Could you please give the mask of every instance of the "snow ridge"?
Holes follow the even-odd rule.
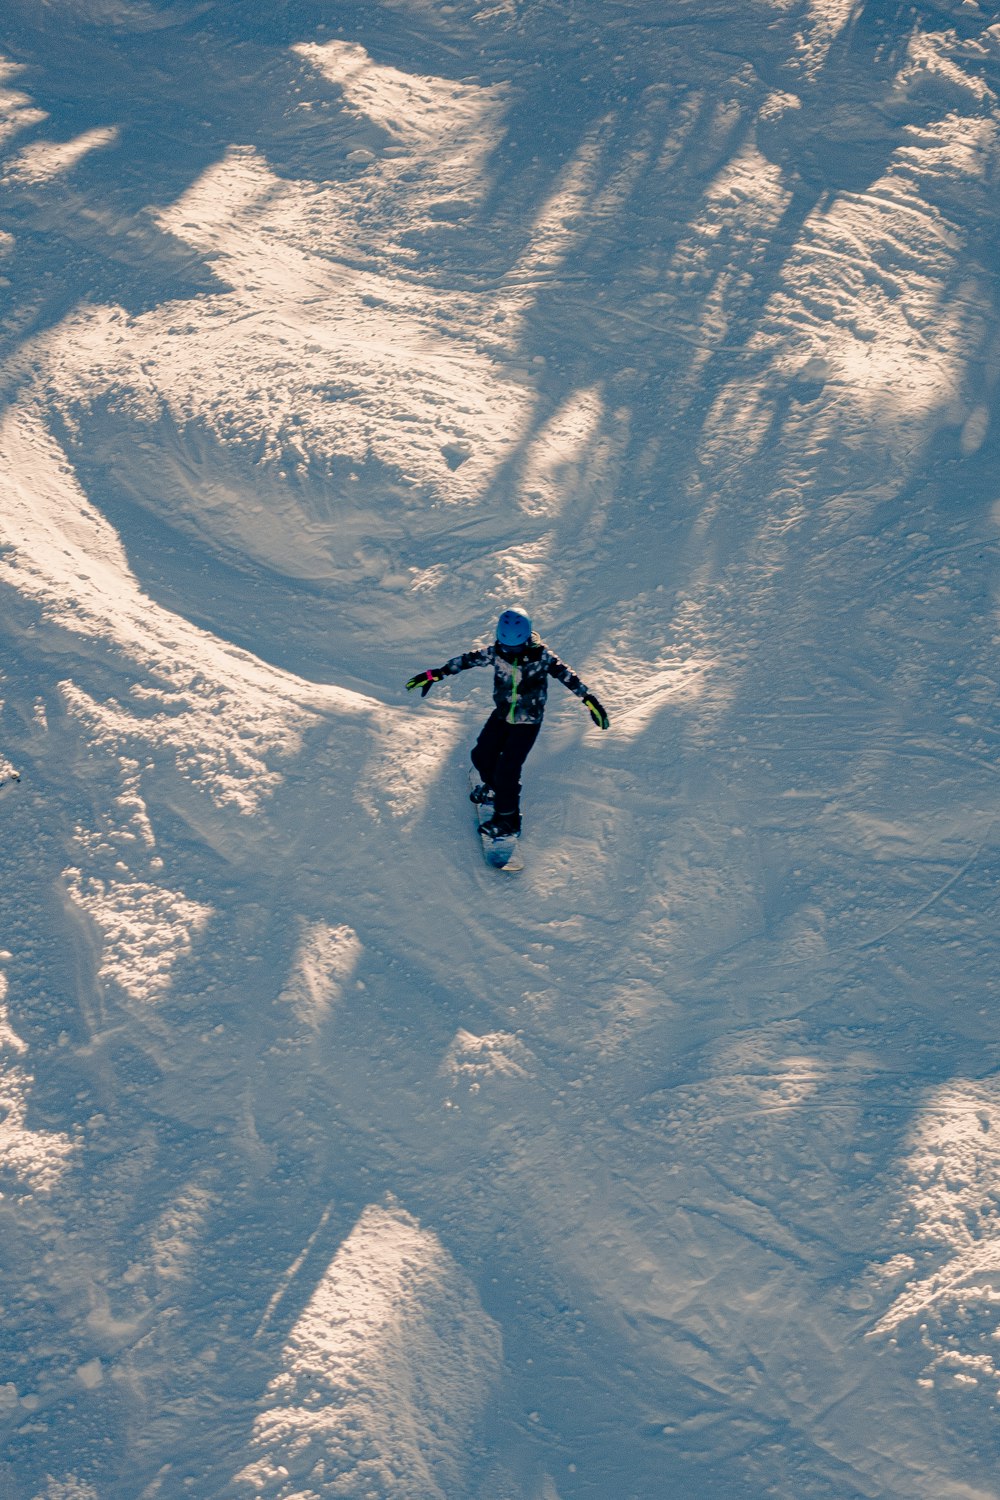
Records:
[[[473,1289],[435,1237],[395,1204],[368,1206],[338,1251],[285,1344],[281,1372],[267,1390],[268,1407],[255,1422],[254,1447],[264,1453],[236,1477],[236,1494],[316,1500],[325,1495],[392,1494],[407,1500],[444,1500],[463,1485],[469,1435],[498,1376],[501,1354],[499,1329],[483,1312]]]

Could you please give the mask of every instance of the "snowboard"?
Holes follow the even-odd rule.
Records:
[[[480,841],[486,863],[492,868],[513,874],[524,868],[519,847],[519,838],[517,834],[496,838],[480,833]],[[473,804],[477,822],[477,831],[493,816],[494,808],[492,803]],[[470,791],[479,784],[479,778],[474,770],[470,770],[469,777]]]

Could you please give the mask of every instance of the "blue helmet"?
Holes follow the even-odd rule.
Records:
[[[497,624],[496,639],[498,644],[508,649],[516,649],[525,645],[530,641],[532,633],[532,624],[530,618],[523,610],[516,608],[507,608],[500,616]]]

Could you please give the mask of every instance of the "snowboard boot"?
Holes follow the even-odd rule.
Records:
[[[521,818],[519,812],[503,813],[496,812],[492,819],[480,825],[480,833],[494,839],[519,835],[521,830]]]
[[[470,789],[469,800],[476,805],[488,805],[493,803],[495,794],[492,789],[485,784],[481,782]]]

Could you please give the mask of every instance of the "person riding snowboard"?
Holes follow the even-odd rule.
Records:
[[[533,630],[529,616],[520,608],[507,608],[499,617],[494,645],[457,655],[439,668],[419,672],[406,683],[407,690],[419,688],[425,697],[435,682],[473,667],[492,665],[494,669],[494,709],[471,752],[471,761],[482,782],[469,795],[474,803],[494,803],[494,815],[479,831],[493,839],[520,833],[520,770],[541,729],[550,675],[582,699],[595,723],[603,730],[610,726],[606,711],[573,670],[560,661]]]

